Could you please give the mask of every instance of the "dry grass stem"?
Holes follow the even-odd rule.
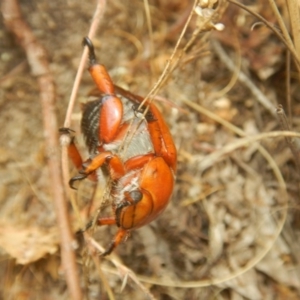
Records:
[[[293,43],[287,28],[279,11],[277,5],[274,0],[269,0],[270,5],[276,17],[278,23],[283,34],[285,40],[289,46],[289,49],[293,49],[293,55],[297,63],[298,71],[300,67],[299,63],[300,59],[299,56],[299,52],[297,48],[295,50],[295,47]],[[296,19],[299,15],[299,6],[297,10],[296,8],[298,5],[296,4],[297,5],[289,6],[293,11],[294,9],[295,13],[291,13],[293,14],[289,16],[293,19],[291,19],[291,25],[294,26],[293,32],[297,31],[299,28],[299,23],[297,27],[296,28],[294,22],[298,20]],[[296,34],[295,39],[299,35],[299,34],[300,33]],[[294,1],[294,5],[297,2],[295,1]],[[292,1],[287,1],[290,2]]]
[[[295,0],[288,0],[287,2],[289,15],[290,19],[290,25],[292,32],[295,48],[297,53],[300,53],[300,19],[299,6],[299,2]]]
[[[298,136],[298,138],[295,136],[285,136],[285,139],[287,144],[291,150],[291,151],[293,154],[298,171],[298,174],[300,174],[300,141]],[[281,127],[283,131],[289,131],[291,130],[285,113],[282,106],[280,105],[279,104],[276,110],[279,120]]]
[[[63,179],[65,189],[67,192],[73,208],[76,214],[77,218],[83,228],[83,225],[75,199],[74,192],[71,192],[68,184],[70,177],[70,171],[68,156],[67,151],[67,147],[70,142],[70,136],[63,134],[61,136],[61,159]],[[71,116],[73,112],[77,94],[84,69],[85,67],[88,54],[88,50],[87,47],[84,47],[73,86],[64,122],[64,128],[70,128],[71,124]],[[88,35],[91,39],[94,36],[99,25],[99,23],[104,13],[106,2],[106,0],[98,0]]]

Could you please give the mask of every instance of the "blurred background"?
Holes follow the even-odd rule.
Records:
[[[169,206],[159,218],[150,224],[133,232],[128,240],[116,249],[121,267],[117,268],[109,259],[101,261],[101,269],[116,299],[300,299],[299,238],[299,173],[297,169],[297,156],[293,155],[285,138],[279,132],[282,128],[275,109],[282,104],[293,132],[299,132],[300,98],[298,67],[284,42],[258,18],[234,4],[224,1],[201,1],[191,19],[179,44],[166,79],[156,95],[156,103],[168,123],[178,150],[178,169],[175,189]],[[46,162],[43,123],[38,84],[29,67],[25,53],[14,37],[5,27],[1,15],[0,32],[0,254],[0,299],[69,299],[66,283],[61,268],[58,231]],[[103,17],[93,42],[98,60],[105,65],[115,83],[141,96],[147,95],[162,73],[173,52],[194,5],[192,0],[124,0],[107,1]],[[82,38],[87,35],[96,4],[92,1],[65,0],[61,1],[21,0],[20,5],[22,13],[36,37],[46,50],[56,87],[56,113],[59,126],[63,125],[69,99],[82,51]],[[86,299],[108,299],[107,290],[93,263],[85,264],[88,255],[83,244],[76,254],[82,288]],[[94,84],[85,70],[70,127],[80,134],[80,103],[85,103]],[[281,34],[278,18],[271,7],[272,1],[245,1],[240,2],[264,18]],[[93,184],[83,181],[76,196],[79,207],[83,209],[93,196]],[[106,247],[116,231],[116,227],[100,227],[94,234],[95,240]],[[275,4],[286,28],[292,31],[291,19],[286,1],[277,0]],[[70,214],[75,231],[78,227],[70,205]],[[259,135],[273,131],[279,134],[270,137]],[[295,35],[291,45],[298,43]],[[109,204],[104,210],[111,213]]]

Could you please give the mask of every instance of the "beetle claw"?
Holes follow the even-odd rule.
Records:
[[[59,129],[59,133],[62,134],[68,134],[69,135],[73,132],[74,134],[75,131],[70,128],[66,127],[62,127],[60,128]]]
[[[96,57],[93,44],[89,37],[84,37],[82,44],[85,46],[87,46],[89,50],[89,56],[90,64],[92,65],[96,64]]]
[[[116,246],[114,242],[110,244],[110,245],[104,252],[100,253],[100,257],[104,257],[112,253],[112,252]]]
[[[92,227],[93,223],[93,220],[90,220],[87,224],[82,230],[81,228],[81,232],[84,232]]]
[[[76,190],[78,189],[74,187],[74,184],[76,181],[85,179],[88,175],[84,173],[80,174],[71,178],[69,181],[69,185],[72,189]]]
[[[93,220],[90,220],[85,227],[80,229],[76,231],[76,235],[80,235],[82,234],[90,228],[91,228],[93,224]]]

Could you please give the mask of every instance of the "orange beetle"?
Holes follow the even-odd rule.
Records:
[[[81,127],[90,156],[88,160],[83,161],[72,137],[68,150],[69,156],[80,173],[71,179],[69,183],[72,188],[75,181],[84,179],[88,177],[94,180],[98,179],[100,168],[106,168],[110,177],[113,181],[111,192],[112,204],[114,212],[114,217],[98,218],[97,225],[117,225],[119,228],[111,244],[102,255],[109,255],[113,250],[129,233],[133,229],[138,228],[152,221],[166,208],[173,190],[177,158],[176,149],[168,128],[160,112],[153,103],[147,102],[141,108],[149,110],[144,114],[139,109],[144,98],[132,94],[113,84],[111,79],[104,66],[97,63],[92,42],[89,38],[85,37],[82,43],[89,48],[89,71],[100,94],[99,98],[84,105]],[[68,128],[63,131],[70,133]]]

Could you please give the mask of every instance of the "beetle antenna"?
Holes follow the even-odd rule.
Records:
[[[87,46],[89,51],[89,59],[90,65],[94,65],[98,62],[96,62],[96,57],[94,49],[94,46],[90,38],[88,37],[84,37],[82,42],[83,46]]]

